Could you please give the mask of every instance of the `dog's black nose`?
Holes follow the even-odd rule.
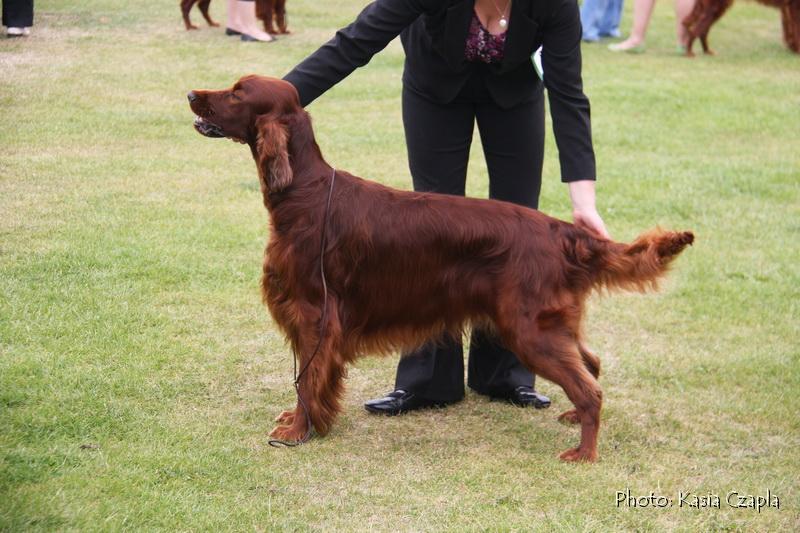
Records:
[[[190,91],[187,95],[189,102],[193,102],[197,99],[197,95],[193,92],[195,91]]]

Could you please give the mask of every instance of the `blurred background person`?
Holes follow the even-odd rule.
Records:
[[[33,0],[3,0],[2,5],[2,24],[7,27],[6,31],[7,37],[15,37],[28,36],[33,23]]]
[[[609,50],[616,52],[641,53],[645,51],[645,37],[656,0],[635,0],[633,10],[633,26],[630,36],[625,40],[619,43],[609,45]],[[688,42],[688,32],[682,23],[692,10],[694,6],[695,0],[675,0],[676,30],[678,53],[684,53]]]
[[[247,42],[271,42],[275,38],[258,27],[261,25],[256,17],[255,0],[228,0],[228,16],[225,34],[231,36],[240,36],[241,40]]]
[[[621,19],[623,4],[623,0],[584,0],[580,10],[581,23],[583,27],[582,40],[586,42],[595,42],[602,38],[616,38],[620,37],[619,25]]]

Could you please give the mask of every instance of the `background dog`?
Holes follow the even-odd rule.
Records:
[[[208,11],[211,0],[181,0],[180,6],[186,30],[191,30],[198,29],[198,27],[192,24],[190,20],[189,13],[194,4],[197,4],[202,15],[210,26],[217,27],[220,25],[211,19]]]
[[[714,54],[708,44],[708,34],[712,25],[732,6],[733,0],[697,0],[692,11],[683,22],[689,33],[689,39],[686,50],[686,55],[690,57],[694,55],[692,49],[695,39],[699,38],[705,54]],[[800,53],[800,0],[756,0],[762,4],[777,8],[781,11],[784,41],[787,47],[795,53]]]

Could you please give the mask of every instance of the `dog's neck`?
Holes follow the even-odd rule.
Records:
[[[287,125],[289,132],[288,150],[296,180],[298,173],[303,174],[305,170],[314,173],[320,170],[326,170],[332,168],[325,161],[315,138],[310,116],[307,112],[302,109],[288,116]]]

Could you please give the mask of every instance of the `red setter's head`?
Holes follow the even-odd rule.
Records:
[[[269,191],[279,191],[287,187],[292,181],[293,174],[288,154],[289,132],[289,121],[302,110],[296,90],[290,83],[278,79],[254,75],[241,77],[231,88],[216,91],[204,90],[192,90],[187,95],[193,112],[197,115],[194,126],[197,131],[206,137],[225,137],[241,143],[249,144],[257,163],[262,181]]]

